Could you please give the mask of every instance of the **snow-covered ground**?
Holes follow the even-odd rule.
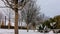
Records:
[[[26,31],[28,30],[21,30],[20,28],[19,33],[20,34],[54,34],[53,31],[51,31],[48,33],[42,33],[36,31],[38,30],[35,30],[35,33],[33,30],[29,30],[29,32]],[[14,29],[0,29],[0,34],[14,34]],[[56,34],[56,33],[55,32],[55,34]]]

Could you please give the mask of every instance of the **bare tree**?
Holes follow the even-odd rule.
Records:
[[[8,29],[10,29],[11,24],[10,15],[10,11],[9,14],[9,18]]]
[[[27,4],[26,5],[23,10],[22,13],[22,18],[25,19],[27,26],[27,33],[28,31],[28,24],[31,23],[32,23],[33,26],[35,26],[36,17],[38,16],[39,12],[40,9],[37,7],[36,2],[35,0],[29,0],[31,1]]]
[[[22,10],[24,6],[25,6],[28,1],[29,3],[29,0],[1,0],[5,3],[6,7],[8,7],[15,11],[15,34],[18,34],[18,9],[21,10]],[[16,16],[17,16],[17,17],[16,18]]]

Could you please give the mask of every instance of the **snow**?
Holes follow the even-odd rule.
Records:
[[[41,33],[36,31],[38,30],[35,30],[35,33],[33,30],[29,30],[29,32],[26,31],[28,30],[19,30],[19,34],[39,34]],[[14,34],[14,29],[0,29],[0,34]]]
[[[35,29],[35,33],[34,30],[29,30],[29,32],[26,31],[28,30],[23,30],[19,29],[19,34],[54,34],[53,31],[51,31],[48,33],[41,33],[36,30]],[[14,29],[0,29],[0,34],[14,34]]]
[[[54,34],[53,31],[50,31],[49,34]]]

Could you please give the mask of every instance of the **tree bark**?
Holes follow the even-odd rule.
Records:
[[[15,0],[15,6],[16,4],[15,9],[15,34],[18,34],[18,0]]]
[[[18,34],[18,12],[16,13],[15,11],[15,34]]]

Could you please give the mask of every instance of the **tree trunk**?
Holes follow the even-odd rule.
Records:
[[[28,29],[28,23],[27,26],[27,33],[28,31],[29,27]]]
[[[15,34],[18,34],[18,12],[16,13],[15,11]]]
[[[4,29],[4,21],[2,19],[2,25],[1,25]]]
[[[18,0],[15,0],[15,34],[18,34]]]
[[[27,33],[28,31],[28,23],[27,25]]]
[[[6,15],[5,17],[5,27],[6,25]]]
[[[22,21],[21,23],[21,30],[22,28]]]
[[[10,24],[10,20],[9,18],[8,29],[10,29],[11,23]]]
[[[34,29],[34,33],[36,28],[35,25],[34,27],[33,25]]]
[[[2,23],[1,25],[1,19],[0,22],[0,29],[1,27]]]
[[[9,19],[8,28],[9,30],[11,25],[10,22],[10,12],[9,15]]]

